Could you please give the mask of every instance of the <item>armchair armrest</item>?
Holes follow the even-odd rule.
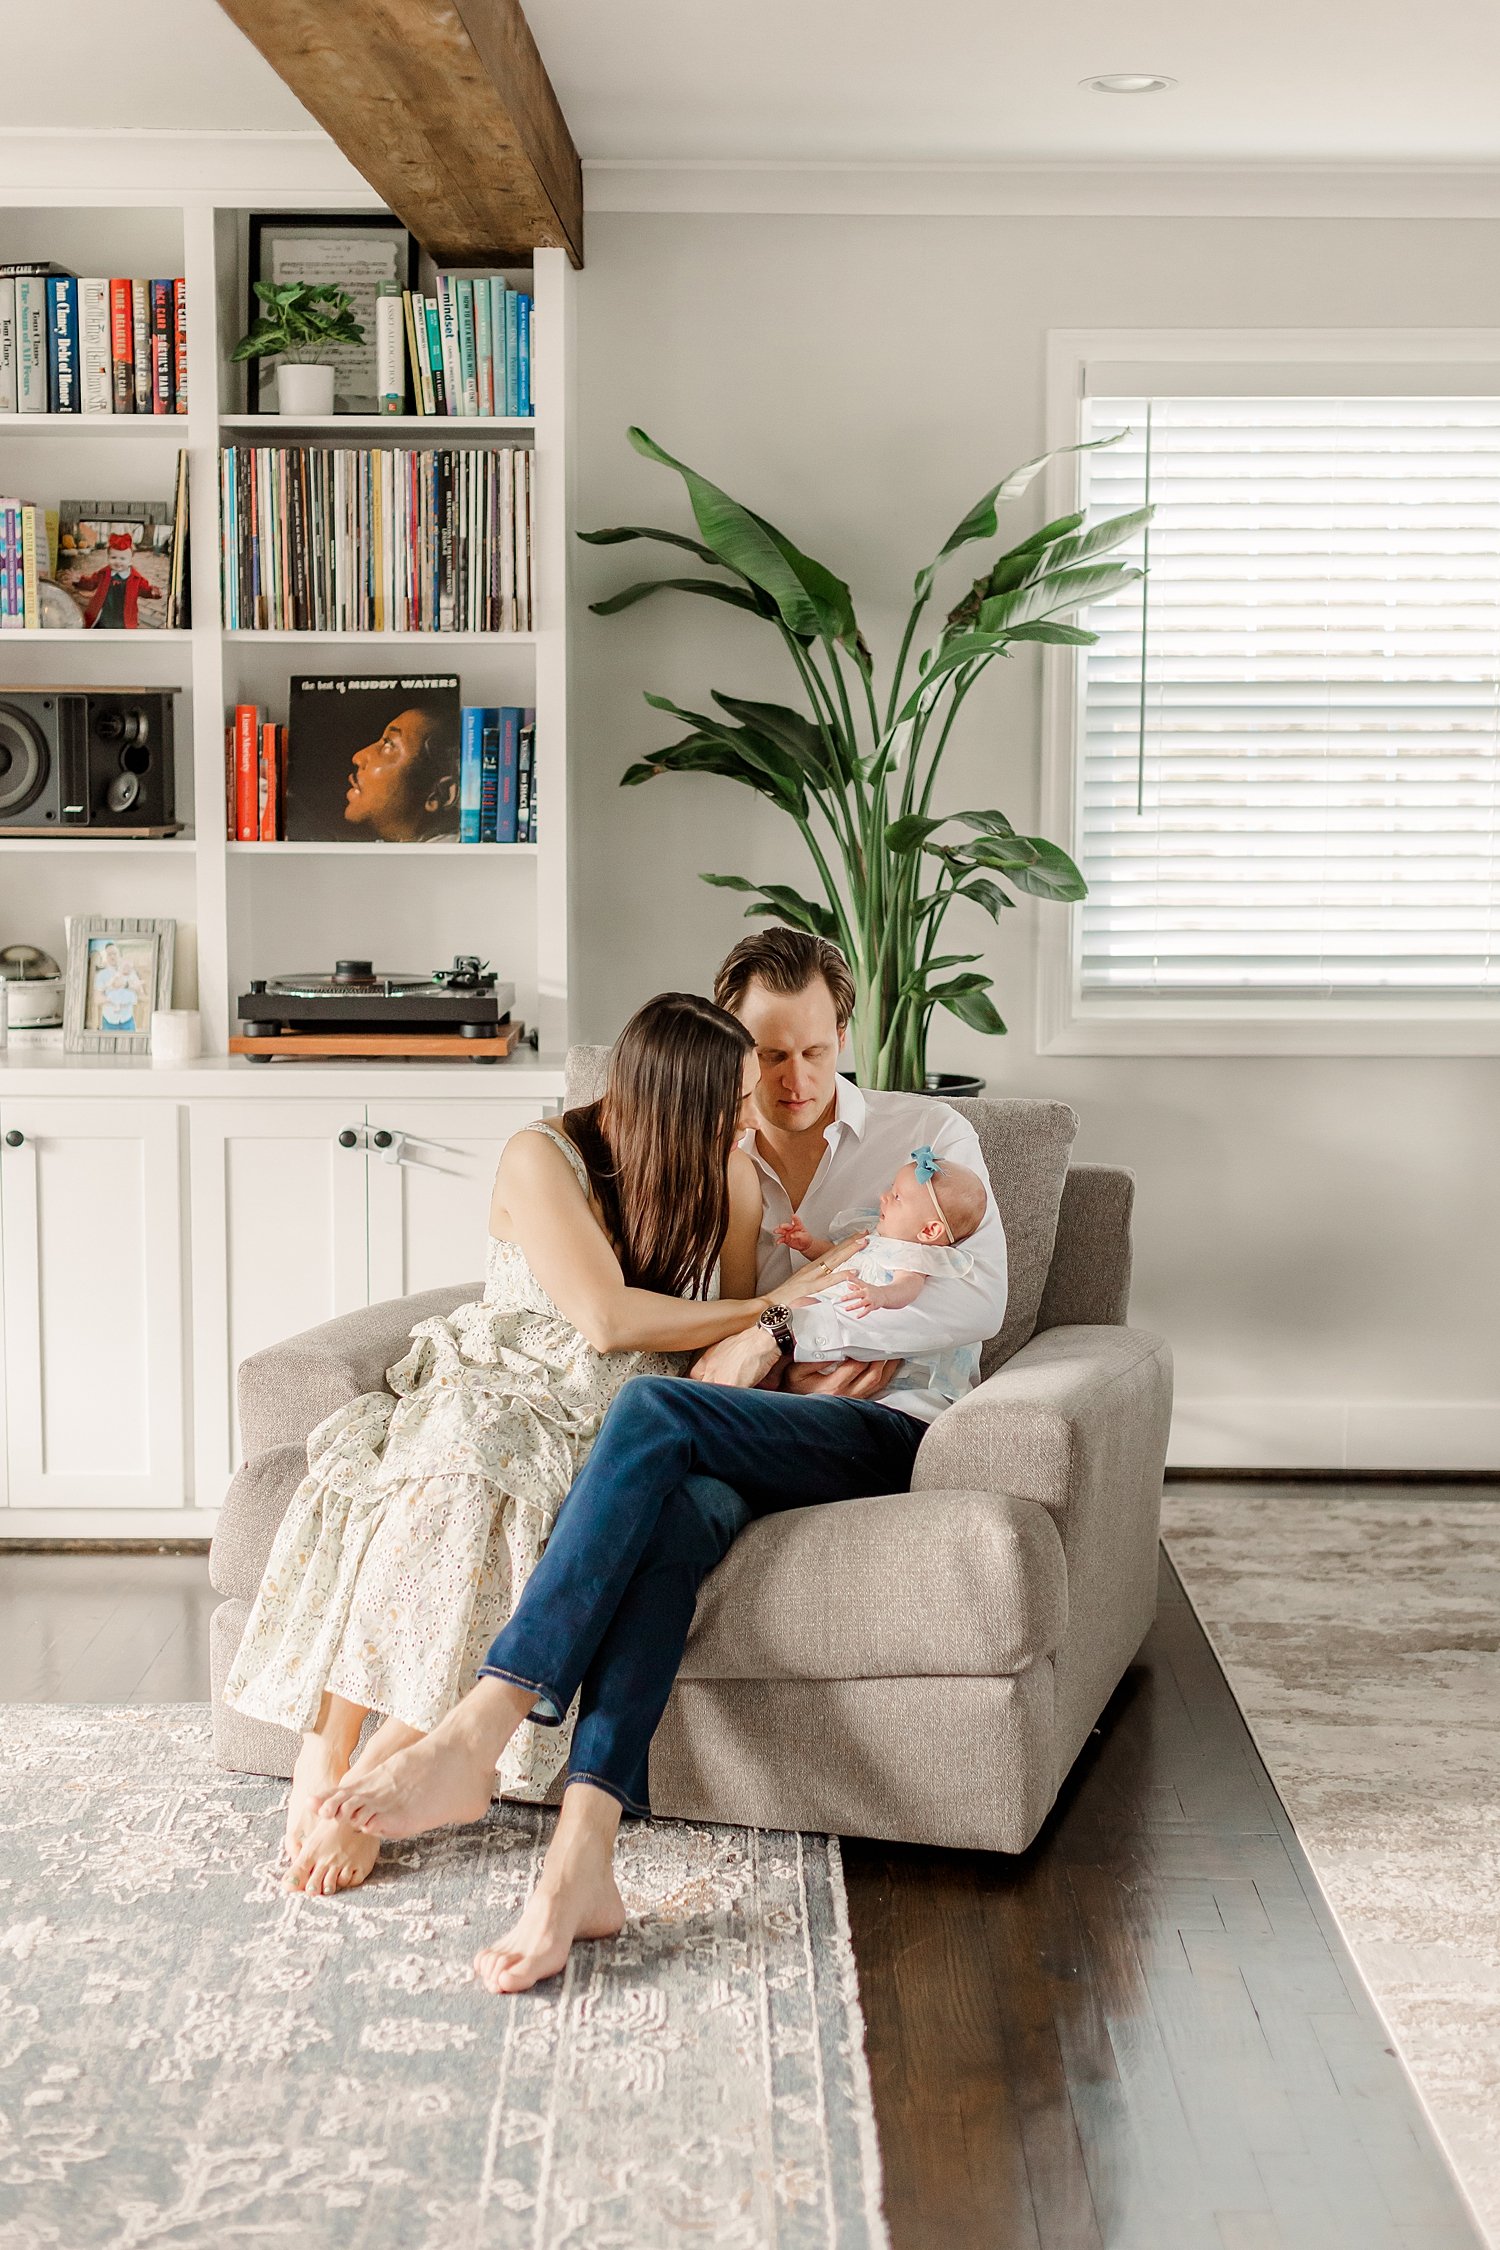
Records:
[[[241,1436],[246,1460],[274,1447],[302,1444],[311,1431],[340,1405],[363,1393],[381,1388],[386,1368],[403,1356],[409,1331],[419,1322],[483,1295],[483,1282],[442,1288],[365,1307],[284,1340],[244,1359],[237,1372]]]
[[[1067,1548],[1069,1514],[1088,1475],[1156,1461],[1157,1498],[1165,1455],[1171,1404],[1171,1355],[1165,1341],[1142,1330],[1113,1326],[1069,1326],[1043,1331],[936,1421],[918,1450],[911,1488],[1001,1489],[1052,1510]]]
[[[1061,1536],[1067,1571],[1068,1623],[1056,1660],[1054,1748],[1058,1781],[1066,1772],[1145,1635],[1155,1614],[1160,1500],[1172,1402],[1171,1354],[1165,1341],[1142,1330],[1113,1326],[1069,1326],[1042,1331],[973,1392],[942,1415],[919,1447],[912,1488],[1002,1489],[1047,1508]]]

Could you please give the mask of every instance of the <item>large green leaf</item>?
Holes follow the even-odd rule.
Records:
[[[1127,432],[1121,431],[1103,439],[1083,442],[1054,450],[1030,460],[1011,472],[975,503],[949,536],[932,563],[919,573],[914,584],[914,594],[919,601],[925,601],[930,591],[937,567],[962,545],[996,535],[998,528],[998,505],[1021,494],[1049,462],[1066,454],[1118,443]]]
[[[1100,638],[1099,634],[1089,630],[1051,621],[1022,622],[1007,628],[1006,639],[1013,641],[1028,641],[1073,646],[1093,645]]]
[[[734,781],[770,799],[781,810],[797,813],[797,806],[784,784],[755,762],[741,754],[733,738],[727,732],[723,738],[694,734],[630,766],[621,778],[621,786],[637,785],[662,773],[711,774]]]
[[[830,765],[828,748],[819,729],[802,713],[785,706],[729,696],[714,689],[712,698],[732,717],[753,728],[786,751],[808,773],[821,782],[833,781],[846,776],[853,761],[851,749],[834,730],[832,736],[834,764]]]
[[[778,915],[792,926],[837,941],[841,931],[836,917],[823,902],[811,900],[787,886],[778,884],[758,885],[746,878],[705,873],[699,877],[707,884],[751,895],[761,903],[746,910],[748,919],[763,915]]]
[[[942,1005],[972,1028],[986,1034],[999,1035],[1006,1033],[1006,1026],[986,992],[970,991],[953,994],[938,994],[934,996]]]
[[[1023,839],[1032,846],[1036,857],[1028,866],[1008,869],[1009,878],[1017,888],[1046,899],[1069,902],[1076,901],[1087,895],[1087,884],[1072,859],[1059,847],[1041,838]]]
[[[1017,833],[1012,822],[1003,814],[995,810],[975,810],[961,813],[955,816],[966,825],[985,834],[1000,836],[1013,836]]]
[[[755,515],[754,520],[773,541],[818,612],[821,629],[828,639],[839,642],[868,674],[872,662],[856,621],[849,587],[830,570],[799,551],[789,539],[765,519]]]
[[[684,534],[654,527],[621,526],[580,533],[575,534],[583,542],[598,545],[608,545],[637,540],[647,540],[673,545],[696,555],[706,563],[719,567],[721,559],[712,549]]]
[[[712,716],[678,706],[670,699],[647,691],[645,699],[652,707],[668,712],[696,730],[701,735],[717,741],[737,757],[766,775],[775,787],[780,803],[799,818],[806,818],[807,808],[804,773],[796,760],[773,741],[749,727],[731,728]]]
[[[982,877],[977,876],[957,886],[952,895],[970,900],[978,904],[997,921],[1004,910],[1015,906],[1016,902],[998,885]]]
[[[1047,570],[1078,564],[1121,545],[1150,522],[1157,510],[1152,505],[1104,519],[1077,536],[1062,538],[1047,559]]]
[[[592,613],[600,615],[616,614],[661,590],[677,590],[709,597],[763,617],[772,617],[776,614],[773,604],[759,589],[700,579],[664,579],[636,583],[611,596],[589,604]]]
[[[1127,565],[1104,564],[1047,574],[981,604],[978,631],[992,635],[1062,610],[1080,607],[1103,599],[1144,575],[1138,567]]]
[[[884,840],[888,849],[902,855],[907,855],[917,850],[935,830],[943,825],[946,816],[932,817],[913,813],[902,817],[886,826]]]
[[[699,530],[715,557],[769,594],[788,629],[800,634],[817,634],[823,626],[819,608],[768,527],[758,517],[703,476],[664,451],[639,426],[629,428],[628,439],[640,454],[676,471],[683,479]]]

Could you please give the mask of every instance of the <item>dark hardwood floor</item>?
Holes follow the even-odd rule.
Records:
[[[1164,1560],[1159,1618],[1037,1843],[1019,1860],[850,1841],[844,1847],[894,2250],[1474,2250],[1480,2241],[1339,1937],[1193,1613]],[[198,1701],[206,1695],[208,1618],[214,1604],[203,1555],[0,1552],[0,1701]]]

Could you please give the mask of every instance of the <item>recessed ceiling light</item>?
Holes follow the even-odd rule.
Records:
[[[1079,82],[1081,86],[1105,93],[1120,94],[1139,94],[1166,90],[1176,85],[1176,79],[1162,75],[1124,73],[1095,76]]]

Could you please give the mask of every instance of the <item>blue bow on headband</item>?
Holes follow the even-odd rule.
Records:
[[[929,1184],[942,1168],[941,1160],[930,1146],[925,1145],[911,1152],[911,1159],[916,1169],[916,1177],[919,1184]]]

